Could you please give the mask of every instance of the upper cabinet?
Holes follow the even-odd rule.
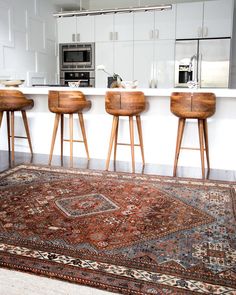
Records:
[[[172,9],[168,10],[151,12],[138,12],[134,13],[134,40],[137,41],[158,40],[159,39],[175,39],[175,32],[176,10],[176,5],[172,5]]]
[[[219,0],[215,1],[212,1],[204,2],[204,26],[202,34],[203,34],[203,37],[231,37],[232,35],[233,21],[234,1],[232,0]]]
[[[176,34],[176,39],[203,38],[231,37],[232,33],[233,14],[234,4],[233,0],[217,0],[215,1],[197,2],[187,3],[183,3],[177,4]]]
[[[107,15],[101,15],[95,16],[95,40],[96,42],[117,41],[128,41],[133,40],[133,13],[124,13],[126,14],[119,13],[121,14]]]
[[[88,42],[94,42],[94,16],[89,16],[77,17],[73,16],[75,17],[62,17],[57,19],[58,29],[58,41],[59,43]]]

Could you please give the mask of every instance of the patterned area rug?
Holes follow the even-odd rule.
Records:
[[[203,181],[131,174],[43,167],[22,165],[0,174],[0,266],[57,278],[123,294],[236,294],[236,222],[235,218],[236,200],[236,183]]]

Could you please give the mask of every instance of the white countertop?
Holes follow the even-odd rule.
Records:
[[[218,97],[229,97],[236,98],[236,89],[227,89],[223,88],[215,89],[196,89],[180,88],[158,89],[144,88],[130,89],[112,88],[114,89],[100,88],[81,88],[59,87],[46,87],[1,87],[0,89],[9,90],[13,89],[18,90],[25,94],[29,94],[36,95],[38,94],[47,95],[49,90],[66,91],[77,91],[82,91],[86,95],[100,96],[104,96],[107,91],[142,91],[147,96],[169,96],[173,92],[213,92]]]

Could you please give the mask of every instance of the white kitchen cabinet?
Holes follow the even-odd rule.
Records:
[[[95,54],[96,65],[104,64],[106,70],[111,76],[115,73],[121,76],[123,80],[133,80],[133,42],[126,41],[122,42],[112,42],[97,42],[96,45],[96,56]],[[108,75],[102,71],[96,70],[96,87],[101,88],[107,87],[107,81]]]
[[[59,43],[88,42],[94,42],[94,16],[85,16],[77,17],[73,16],[75,17],[62,17],[57,19],[58,29],[58,41]]]
[[[124,80],[129,80],[127,81],[133,80],[133,42],[128,41],[125,41],[121,42],[115,42],[114,45],[114,72],[120,75],[120,77]]]
[[[232,33],[233,23],[233,16],[234,4],[233,0],[219,0],[215,1],[209,1],[204,3],[204,18],[203,33],[203,37],[211,38],[212,37],[231,37]]]
[[[176,39],[204,38],[231,37],[232,33],[233,13],[233,0],[216,0],[212,1],[189,3],[183,3],[177,4],[176,34]]]
[[[175,41],[173,40],[159,40],[161,41],[156,41],[154,45],[154,57],[156,68],[156,80],[157,88],[170,88],[174,87],[174,63],[175,45]]]
[[[134,79],[137,79],[139,87],[143,87],[146,88],[150,87],[155,88],[170,88],[174,86],[174,60],[175,40],[159,40],[154,42],[146,41],[134,41]]]
[[[76,17],[59,17],[61,18],[57,18],[58,37],[58,43],[68,43],[75,42],[76,36]]]
[[[117,41],[129,41],[133,40],[133,13],[129,13],[123,14],[121,13],[119,14],[101,15],[95,16],[95,38],[96,42]]]
[[[175,29],[176,9],[176,5],[172,5],[172,9],[170,10],[146,12],[138,12],[134,13],[134,40],[138,41],[139,40],[148,40],[171,39],[175,39]]]
[[[104,65],[107,72],[113,75],[114,71],[114,43],[112,42],[98,42],[96,43],[95,52],[95,57],[96,65]],[[107,80],[108,76],[105,72],[100,70],[96,70],[95,75],[96,87],[98,88],[102,88],[107,87]]]
[[[148,88],[152,85],[155,86],[154,57],[154,46],[153,42],[147,41],[134,41],[134,80],[138,80],[138,85],[139,87]]]
[[[76,28],[77,38],[78,42],[94,42],[94,16],[81,16],[83,17],[78,17],[76,18],[77,22],[76,23]]]

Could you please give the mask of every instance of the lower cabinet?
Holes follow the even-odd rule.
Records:
[[[119,74],[123,80],[138,80],[138,86],[142,88],[169,88],[174,87],[174,62],[175,40],[160,40],[156,41],[114,42],[96,42],[96,65],[103,64],[107,72],[111,75],[114,73]],[[96,87],[102,88],[107,86],[107,79],[108,75],[102,71],[96,71]]]
[[[101,64],[105,66],[105,70],[111,75],[115,73],[119,75],[124,80],[133,80],[133,42],[125,41],[120,42],[97,42],[95,46],[96,50],[95,59],[96,66]],[[107,79],[108,75],[103,71],[96,70],[96,75],[95,73],[96,81],[96,87],[101,88],[107,87]]]
[[[134,79],[139,81],[138,82],[139,87],[148,88],[169,88],[174,87],[174,60],[175,44],[175,40],[160,40],[155,42],[145,41],[140,41],[134,42]]]

